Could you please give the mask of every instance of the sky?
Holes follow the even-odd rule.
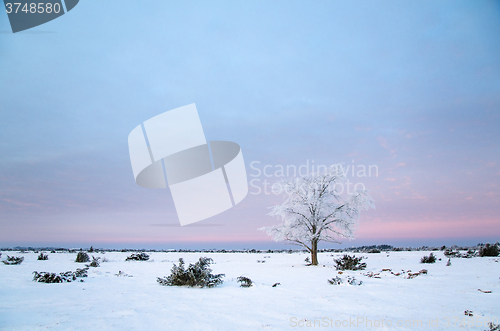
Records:
[[[283,197],[264,193],[264,180],[272,184],[280,178],[263,174],[264,165],[268,175],[279,165],[292,166],[343,164],[352,168],[375,166],[378,171],[370,176],[347,175],[351,182],[364,184],[375,201],[376,209],[362,213],[356,239],[342,244],[323,244],[320,248],[378,244],[411,245],[473,244],[500,241],[500,2],[496,1],[197,1],[164,1],[82,0],[72,11],[55,20],[29,30],[13,34],[6,14],[0,14],[0,246],[40,246],[132,248],[294,248],[276,243],[258,228],[280,223],[268,215],[269,207],[281,202]],[[240,144],[250,184],[248,197],[232,209],[191,226],[180,226],[169,190],[146,189],[135,184],[126,141],[131,130],[152,116],[192,103],[196,104],[207,140],[229,140]]]

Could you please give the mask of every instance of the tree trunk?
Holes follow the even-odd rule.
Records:
[[[311,265],[318,265],[317,252],[318,241],[317,240],[313,240],[311,243]]]

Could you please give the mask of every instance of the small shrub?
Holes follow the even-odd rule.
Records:
[[[48,254],[44,254],[43,252],[39,254],[37,258],[37,260],[48,260]]]
[[[131,255],[127,257],[125,261],[145,261],[149,260],[150,256],[148,254],[144,253],[140,253],[136,254],[131,254]]]
[[[434,253],[430,253],[430,255],[428,256],[423,256],[420,261],[420,263],[424,263],[431,264],[436,262],[436,257],[432,254]]]
[[[476,256],[476,252],[474,249],[470,249],[466,252],[464,253],[460,253],[458,250],[454,251],[451,249],[447,249],[444,251],[444,255],[447,257],[452,258],[472,258]]]
[[[90,259],[88,254],[84,252],[78,252],[75,262],[81,263],[90,262]]]
[[[115,276],[120,277],[134,277],[131,275],[129,275],[124,272],[120,271],[116,274],[115,275]]]
[[[97,257],[92,256],[92,262],[88,265],[86,266],[89,267],[99,267],[100,265],[100,257],[96,258]]]
[[[55,273],[43,272],[37,273],[39,272],[35,271],[32,273],[34,274],[33,281],[47,283],[57,283],[70,282],[73,280]]]
[[[336,264],[336,270],[363,270],[367,267],[366,263],[361,263],[362,257],[356,258],[358,257],[352,256],[346,254],[341,258],[337,259],[333,259]]]
[[[240,284],[240,287],[251,287],[253,284],[252,280],[246,277],[242,276],[241,276],[237,278],[237,282],[241,283]]]
[[[484,257],[495,257],[499,255],[499,249],[497,245],[495,244],[491,245],[488,243],[481,247],[481,248],[479,252],[479,256]]]
[[[309,257],[306,257],[304,261],[305,262],[308,264],[312,263],[311,262]]]
[[[58,283],[71,282],[76,280],[79,278],[87,277],[87,272],[88,268],[84,268],[82,269],[78,269],[74,272],[69,271],[60,273],[59,274],[47,272],[40,272],[34,271],[33,274],[34,274],[33,281],[47,283]],[[83,278],[79,281],[83,282]]]
[[[485,331],[500,331],[500,325],[496,324],[492,323],[494,322],[489,322],[488,325],[489,329]]]
[[[76,270],[73,274],[77,277],[88,277],[87,272],[89,268],[88,267],[84,267],[86,268],[76,269]]]
[[[452,249],[448,248],[444,251],[444,255],[447,257],[455,257],[460,253],[457,251],[453,251]]]
[[[329,284],[334,285],[339,285],[343,283],[342,278],[338,277],[340,276],[335,276],[337,277],[328,280]]]
[[[19,257],[11,256],[7,255],[7,259],[3,261],[2,262],[6,265],[17,265],[21,264],[24,260],[24,257]]]
[[[382,252],[378,249],[374,248],[375,249],[372,249],[366,252],[369,253],[380,253]]]
[[[447,262],[446,266],[451,266],[451,259],[449,258]]]
[[[166,286],[172,286],[209,287],[214,287],[223,283],[222,277],[226,275],[222,274],[211,274],[212,270],[209,266],[213,261],[211,258],[202,257],[194,264],[190,264],[186,270],[184,260],[180,257],[178,266],[174,264],[171,270],[171,275],[165,278],[157,278],[157,282],[161,285]]]
[[[272,285],[272,287],[276,287],[282,285],[280,283],[276,283]]]
[[[355,277],[348,276],[347,279],[347,283],[350,285],[358,286],[362,285],[363,282],[361,281],[356,280]]]
[[[362,281],[359,281],[355,279],[355,277],[348,276],[346,280],[349,285],[357,286],[362,285]],[[337,276],[336,277],[328,280],[329,284],[334,285],[340,285],[343,283],[343,279],[341,277]]]

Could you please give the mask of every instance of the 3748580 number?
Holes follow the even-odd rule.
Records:
[[[21,7],[22,3],[5,3],[7,14],[14,13],[18,13],[20,9],[22,12],[35,14],[36,13],[59,13],[61,9],[60,3],[51,4],[53,3],[29,3],[31,4],[26,3]]]

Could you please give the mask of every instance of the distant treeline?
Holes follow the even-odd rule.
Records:
[[[266,250],[250,249],[115,249],[93,248],[92,246],[89,248],[66,248],[44,247],[18,247],[0,248],[3,251],[9,251],[32,252],[37,253],[40,251],[55,253],[73,253],[81,251],[94,252],[96,253],[101,252],[171,252],[194,253],[293,253],[308,252],[304,249],[270,249]],[[460,250],[479,249],[486,244],[480,243],[475,246],[456,246],[458,245],[434,247],[436,246],[406,247],[396,247],[386,244],[355,247],[334,249],[318,249],[319,252],[339,253],[343,252],[364,253],[373,253],[405,251],[431,251]],[[497,241],[496,245],[500,245]]]

